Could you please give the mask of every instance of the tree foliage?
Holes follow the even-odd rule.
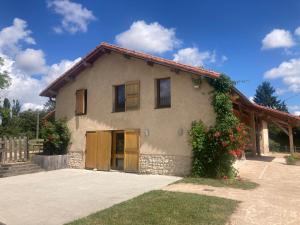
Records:
[[[254,97],[254,102],[255,102],[260,105],[261,105],[275,109],[286,112],[288,112],[287,106],[286,106],[285,102],[278,99],[278,98],[275,94],[276,92],[274,87],[272,86],[270,82],[265,81],[260,85],[257,87],[255,96]]]
[[[9,87],[11,80],[9,75],[8,72],[3,69],[4,63],[4,59],[0,57],[0,89],[4,89],[8,87]]]
[[[193,151],[193,165],[192,172],[194,176],[214,177],[218,178],[225,177],[236,177],[236,171],[233,166],[233,164],[236,158],[241,156],[243,151],[246,146],[248,139],[248,133],[245,125],[240,123],[238,118],[234,115],[230,95],[233,83],[228,76],[221,75],[219,79],[210,80],[210,83],[214,88],[212,105],[216,114],[216,121],[213,127],[206,128],[204,124],[200,121],[195,121],[192,123],[192,127],[190,131],[191,142]]]

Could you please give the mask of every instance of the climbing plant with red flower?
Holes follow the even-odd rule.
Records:
[[[238,158],[242,157],[243,153],[248,141],[248,135],[247,128],[244,124],[240,123],[239,119],[234,115],[232,101],[230,95],[234,84],[227,75],[222,75],[217,79],[210,79],[209,82],[214,88],[212,104],[216,115],[216,121],[214,127],[206,128],[205,125],[200,121],[193,121],[190,133],[192,143],[197,143],[196,145],[192,145],[194,154],[193,165],[193,169],[192,173],[197,176],[214,177],[221,178],[225,176],[228,177],[232,177],[236,176],[237,172],[233,166],[234,161]]]

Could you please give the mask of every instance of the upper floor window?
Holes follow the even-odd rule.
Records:
[[[114,91],[115,95],[114,100],[114,112],[122,112],[130,110],[138,110],[140,106],[140,82],[138,81],[129,81],[122,85],[120,85],[114,86]]]
[[[117,85],[119,86],[115,86],[115,111],[117,112],[121,112],[125,111],[125,85]]]
[[[83,115],[87,113],[87,89],[81,89],[76,91],[76,97],[75,110],[75,114],[78,115]]]
[[[162,108],[171,107],[171,100],[170,83],[170,78],[164,78],[162,79],[157,79],[156,81],[157,97],[156,104],[157,108]]]

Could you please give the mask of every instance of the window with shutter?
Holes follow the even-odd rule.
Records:
[[[75,113],[77,115],[82,115],[86,114],[87,110],[87,90],[85,89],[81,89],[76,91],[76,104],[75,108],[76,106]]]
[[[131,82],[126,82],[125,87],[125,91],[126,99],[125,106],[126,110],[138,110],[140,106],[140,82],[138,81],[129,81]]]

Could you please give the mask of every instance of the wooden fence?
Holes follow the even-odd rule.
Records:
[[[44,140],[42,139],[32,139],[28,141],[28,148],[29,154],[38,154],[43,152],[43,146]]]
[[[2,137],[4,138],[0,138],[0,164],[12,163],[17,162],[27,161],[29,158],[28,145],[28,141],[27,137],[12,137],[8,138],[6,137]]]

